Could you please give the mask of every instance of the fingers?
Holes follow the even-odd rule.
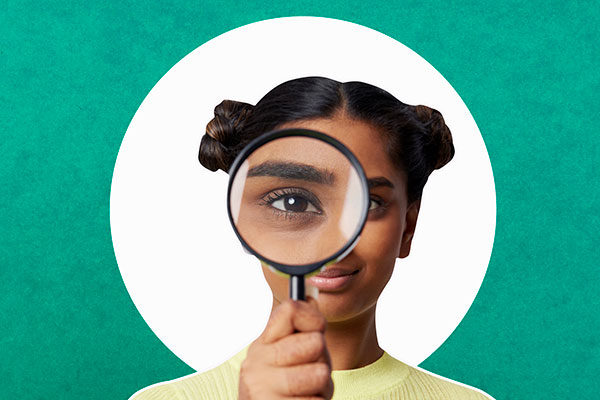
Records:
[[[319,332],[301,332],[286,337],[276,342],[265,350],[265,357],[268,364],[276,366],[291,366],[319,361],[324,362],[329,361],[324,335]]]
[[[270,319],[264,332],[258,340],[265,344],[272,343],[297,331],[302,332],[316,331],[325,332],[326,320],[317,309],[315,300],[310,298],[308,302],[304,301],[299,301],[287,300],[275,309]]]
[[[272,372],[277,393],[284,396],[321,396],[325,398],[330,398],[333,394],[333,384],[331,378],[331,370],[330,366],[324,363],[310,363],[290,367],[280,368],[274,368]]]
[[[319,311],[315,300],[309,297],[308,301],[286,301],[275,308],[262,335],[249,347],[247,355],[241,366],[239,384],[239,400],[251,400],[271,398],[292,399],[297,400],[330,399],[333,394],[333,383],[331,379],[331,364],[324,333],[326,326],[326,320]]]
[[[293,397],[288,397],[285,399],[298,400],[326,400],[330,399],[330,397],[316,396],[295,396],[292,398]]]
[[[311,296],[307,296],[306,301],[310,305],[318,309],[318,302],[315,298]]]

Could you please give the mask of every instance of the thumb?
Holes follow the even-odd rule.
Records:
[[[306,297],[306,301],[310,306],[315,308],[318,309],[318,302],[315,298],[310,295],[309,295],[307,296]]]

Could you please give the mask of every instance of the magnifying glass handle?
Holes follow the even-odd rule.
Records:
[[[304,275],[291,275],[289,280],[290,284],[290,298],[294,300],[306,300],[305,293],[305,282]]]

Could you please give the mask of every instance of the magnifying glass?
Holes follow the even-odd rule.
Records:
[[[369,206],[369,191],[366,176],[359,162],[349,149],[335,139],[321,132],[302,129],[289,129],[271,132],[256,138],[243,149],[231,166],[228,190],[228,214],[235,232],[245,249],[271,267],[290,276],[290,297],[295,300],[305,300],[304,276],[343,259],[355,246],[366,220]]]

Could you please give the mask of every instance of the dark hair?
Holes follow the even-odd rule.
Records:
[[[213,171],[221,169],[227,172],[236,156],[249,141],[288,122],[332,117],[338,112],[343,110],[350,116],[379,128],[388,140],[388,152],[392,160],[407,173],[407,194],[409,203],[421,198],[422,190],[431,172],[442,167],[452,159],[454,152],[451,133],[439,111],[422,105],[412,106],[403,103],[387,92],[375,86],[360,82],[349,82],[343,83],[323,77],[308,77],[293,80],[280,84],[264,96],[255,106],[245,103],[227,100],[216,106],[213,119],[208,124],[200,145],[199,160],[202,165]]]

